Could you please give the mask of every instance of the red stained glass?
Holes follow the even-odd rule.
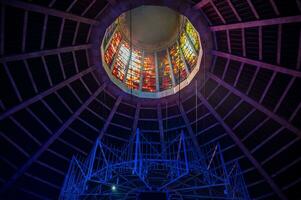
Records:
[[[141,70],[143,63],[143,61],[142,52],[136,49],[133,49],[131,57],[131,59],[127,73],[126,82],[125,82],[128,87],[129,88],[138,90],[139,88],[140,78],[141,74]]]
[[[170,72],[171,72],[170,69],[171,71],[170,65],[168,59],[167,51],[165,50],[157,53],[158,58],[158,62],[159,78],[160,91],[163,91],[172,87],[172,80]]]
[[[152,54],[146,54],[144,58],[144,68],[142,74],[143,74],[142,91],[151,92],[155,92],[156,90],[156,77],[155,66],[155,62],[154,55]]]
[[[126,70],[130,57],[130,55],[129,44],[124,41],[121,44],[120,49],[119,49],[115,63],[113,65],[112,73],[115,77],[121,81],[123,81],[125,77]]]
[[[120,44],[122,37],[121,33],[117,31],[114,35],[104,55],[104,59],[106,64],[110,67],[110,66],[112,63],[113,59],[115,56],[118,49],[119,44]]]

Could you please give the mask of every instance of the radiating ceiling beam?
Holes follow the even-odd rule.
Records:
[[[198,92],[198,96],[203,103],[211,113],[223,127],[236,144],[250,161],[269,184],[273,190],[281,199],[285,200],[287,199],[284,195],[280,189],[274,182],[264,169],[262,167],[256,159],[252,156],[250,152],[240,140],[233,131],[224,121],[222,118],[215,110],[210,104],[203,96],[200,92]]]
[[[26,51],[25,50],[26,41],[27,35],[27,31],[28,15],[28,11],[25,11],[24,16],[23,22],[23,26],[22,41],[22,52]]]
[[[5,62],[4,64],[4,69],[9,80],[16,95],[19,101],[23,101],[21,94],[17,86],[11,73],[10,72],[9,68]]]
[[[198,155],[203,155],[203,154],[198,143],[195,133],[193,131],[188,118],[182,104],[182,102],[177,102],[177,103],[179,107],[180,112],[185,124],[186,129],[187,127],[188,133],[198,153]]]
[[[219,17],[223,24],[226,24],[226,22],[224,18],[216,6],[213,1],[209,1],[211,2],[211,5],[216,13]]]
[[[280,24],[278,25],[277,36],[277,53],[276,64],[279,65],[280,65],[281,61],[281,56],[282,46],[281,48],[282,44],[281,46],[282,40],[282,24]]]
[[[138,101],[136,108],[134,117],[133,126],[132,128],[133,134],[135,133],[137,128],[140,111],[141,105]]]
[[[61,53],[73,51],[85,49],[88,49],[92,47],[92,44],[80,44],[82,45],[71,46],[58,48],[54,49],[44,50],[33,52],[20,54],[16,55],[8,56],[0,58],[0,63],[8,62],[12,61],[21,60],[38,57],[44,56]]]
[[[0,4],[0,21],[1,19],[0,24],[1,22],[0,27],[0,31],[1,29],[0,34],[0,55],[3,55],[4,53],[4,42],[5,38],[3,37],[5,37],[4,32],[5,34],[5,6],[2,4]]]
[[[12,186],[16,181],[19,178],[27,171],[32,164],[38,160],[40,156],[44,153],[55,140],[73,123],[77,118],[86,108],[100,93],[102,91],[103,91],[106,86],[106,83],[105,83],[95,91],[93,95],[88,98],[80,107],[77,111],[73,113],[71,117],[47,140],[40,148],[40,149],[31,156],[17,171],[2,187],[0,190],[0,194],[4,192]]]
[[[259,68],[263,68],[271,70],[277,72],[290,75],[294,77],[301,77],[301,72],[296,70],[291,69],[276,65],[256,60],[251,59],[244,57],[238,56],[231,54],[219,51],[213,50],[212,52],[212,56],[213,55],[229,59],[251,65],[258,66]]]
[[[40,46],[40,50],[44,49],[45,42],[47,30],[47,27],[49,15],[46,13],[45,14],[43,24],[42,33]]]
[[[261,25],[258,29],[258,45],[259,43],[258,47],[259,45],[259,50],[258,55],[259,53],[259,60],[262,60],[263,55],[262,51],[263,53],[263,41],[262,43],[263,39],[262,31],[262,27]]]
[[[268,109],[245,94],[241,92],[237,89],[227,83],[226,82],[215,75],[211,73],[208,73],[208,77],[212,79],[222,86],[230,91],[234,94],[238,96],[245,101],[251,105],[258,110],[262,112],[272,119],[279,123],[280,124],[284,127],[296,134],[297,136],[301,137],[301,131],[292,125],[291,123],[277,115],[273,112]]]
[[[158,121],[160,136],[160,141],[162,149],[162,154],[163,156],[161,157],[165,158],[166,158],[165,150],[166,152],[164,138],[163,122],[162,115],[161,104],[158,104],[157,107],[157,111]]]
[[[81,16],[84,16],[90,9],[94,4],[96,0],[92,0],[89,4],[81,14]],[[51,6],[50,5],[50,7],[51,7]]]
[[[284,17],[269,19],[259,20],[246,22],[242,22],[238,23],[221,25],[213,26],[212,26],[208,28],[212,31],[219,31],[233,29],[237,29],[246,28],[263,26],[274,25],[289,23],[296,23],[301,22],[301,18],[299,14],[298,16],[294,16]]]
[[[194,7],[194,9],[200,9],[210,2],[210,0],[202,0],[198,2]]]
[[[109,4],[114,5],[116,4],[116,0],[107,0]]]
[[[297,63],[297,67],[295,67],[299,70],[301,67],[301,32],[300,30],[299,39],[299,43],[298,54]]]
[[[227,0],[227,2],[232,11],[235,15],[238,20],[238,21],[242,21],[240,16],[239,15],[237,11],[234,7],[232,2],[229,0]]]
[[[119,96],[115,102],[115,103],[108,117],[107,118],[107,119],[99,134],[99,138],[101,139],[106,132],[115,114],[120,103],[122,99],[122,96]]]
[[[272,7],[277,16],[281,15],[280,14],[279,10],[274,0],[269,0],[271,5],[272,5]]]
[[[259,19],[259,16],[252,2],[250,1],[252,0],[246,0],[249,5],[250,9],[251,7],[252,12],[256,18],[257,19]]]
[[[2,0],[1,3],[11,6],[26,10],[44,14],[50,15],[54,16],[71,20],[78,22],[94,25],[100,24],[99,23],[99,21],[92,19],[91,19],[76,15],[70,13],[57,10],[47,7],[41,6],[31,3],[27,3],[23,1],[11,0]]]
[[[83,71],[58,84],[39,94],[27,100],[26,100],[19,104],[6,111],[0,115],[0,120],[2,120],[7,117],[13,114],[18,111],[23,109],[36,102],[40,100],[54,92],[69,84],[74,81],[87,74],[95,70],[96,66],[91,66]]]

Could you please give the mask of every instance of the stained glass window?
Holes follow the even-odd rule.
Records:
[[[117,78],[122,81],[124,80],[125,72],[126,74],[127,65],[129,64],[130,54],[130,48],[128,43],[124,41],[123,41],[119,49],[115,63],[113,65],[112,74]]]
[[[193,44],[196,51],[198,52],[200,48],[200,46],[198,38],[198,34],[197,32],[191,23],[187,20],[186,19],[185,30]]]
[[[195,66],[197,62],[197,55],[193,48],[192,43],[190,42],[188,37],[186,33],[183,31],[180,36],[180,46],[183,53],[184,58],[188,67],[191,72]]]
[[[156,90],[156,78],[155,65],[155,61],[154,54],[150,53],[145,53],[144,60],[144,68],[142,74],[143,74],[142,91],[153,92],[157,91]]]
[[[160,91],[163,91],[172,87],[172,86],[171,68],[168,59],[168,55],[166,50],[164,50],[162,51],[157,53],[158,58],[158,62],[159,78]]]
[[[106,50],[104,57],[106,63],[110,66],[112,62],[113,58],[114,58],[120,43],[122,38],[122,36],[120,32],[116,32],[113,37],[107,49]]]
[[[184,62],[181,57],[180,48],[178,44],[179,43],[175,43],[170,49],[171,63],[173,67],[173,71],[176,83],[177,84],[178,84],[182,81],[187,77],[187,75]]]
[[[136,49],[133,49],[131,57],[131,62],[130,60],[128,71],[127,70],[126,84],[130,89],[134,89],[138,90],[139,88],[141,72],[143,65],[143,53],[140,51]]]
[[[132,91],[136,91],[134,94],[138,96],[145,97],[145,96],[159,98],[161,94],[156,94],[162,92],[163,96],[174,94],[176,90],[173,89],[176,87],[189,77],[195,67],[196,67],[199,54],[201,48],[198,34],[189,20],[185,18],[183,27],[178,38],[170,45],[164,49],[154,50],[143,49],[133,45],[131,48],[129,41],[124,34],[116,22],[111,26],[109,27],[103,40],[102,47],[103,51],[104,65],[107,69],[106,71],[111,71],[109,77],[125,91],[132,93]]]

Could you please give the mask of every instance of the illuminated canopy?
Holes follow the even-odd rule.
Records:
[[[107,29],[101,47],[102,59],[104,67],[111,80],[125,92],[144,98],[159,98],[174,94],[189,84],[199,69],[202,53],[202,49],[198,33],[187,18],[168,8],[155,6],[143,6],[127,12],[118,17]]]

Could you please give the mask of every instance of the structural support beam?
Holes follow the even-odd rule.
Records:
[[[235,15],[238,20],[238,21],[242,21],[240,16],[239,15],[237,11],[234,7],[231,1],[229,0],[227,0],[227,2],[232,11]]]
[[[2,120],[7,117],[13,114],[18,111],[23,109],[36,102],[40,100],[54,92],[69,84],[74,81],[91,72],[96,68],[95,66],[91,66],[83,71],[58,84],[39,94],[17,105],[6,111],[0,115],[0,120]]]
[[[166,158],[166,153],[165,155],[166,148],[164,137],[163,123],[162,116],[161,106],[159,103],[157,106],[157,107],[158,124],[159,124],[160,140],[161,145],[162,149],[162,157],[165,158]]]
[[[116,0],[107,0],[109,4],[114,5],[116,4]]]
[[[5,27],[5,7],[2,3],[0,6],[0,21],[1,19],[0,24],[1,22],[0,27],[1,30],[0,35],[0,55],[3,55],[4,53],[4,45],[5,37],[4,39]]]
[[[141,104],[138,102],[136,107],[134,119],[133,124],[133,128],[132,129],[134,135],[135,133],[137,128],[139,116],[140,112]]]
[[[178,102],[178,104],[182,118],[183,118],[185,125],[188,131],[189,135],[190,136],[193,143],[193,144],[198,152],[199,155],[203,155],[203,153],[202,153],[195,134],[193,131],[188,118],[183,107],[182,103],[180,102]]]
[[[275,25],[289,23],[294,23],[301,22],[301,19],[300,14],[299,16],[295,16],[283,17],[270,19],[251,21],[247,22],[243,22],[231,24],[222,25],[212,26],[210,28],[211,31],[219,31],[233,29],[238,29],[263,26],[271,25]]]
[[[212,51],[212,55],[213,55],[229,59],[236,61],[242,62],[243,63],[252,65],[257,66],[260,68],[263,68],[271,70],[277,72],[290,75],[294,77],[301,77],[301,72],[299,71],[283,67],[277,65],[271,64],[256,60],[251,59],[244,57],[242,57],[227,53],[214,50]]]
[[[115,103],[105,123],[100,132],[99,137],[101,139],[109,126],[111,121],[113,118],[114,114],[115,114],[118,107],[122,99],[122,96],[119,96],[115,102]]]
[[[83,17],[69,13],[61,11],[60,11],[46,7],[41,6],[31,3],[27,3],[22,1],[12,0],[1,0],[1,3],[11,6],[26,10],[40,13],[45,14],[46,12],[49,16],[50,15],[71,20],[88,24],[95,25],[99,24],[99,21],[96,20]]]
[[[143,90],[142,89],[143,77],[144,66],[144,62],[143,62],[141,67],[140,68],[140,74],[139,87],[139,91]],[[142,61],[144,61],[145,53],[143,50],[142,57]]]
[[[240,98],[248,103],[258,110],[259,110],[265,114],[269,117],[274,120],[280,124],[284,127],[296,134],[297,136],[301,137],[301,131],[292,125],[291,123],[277,115],[273,112],[269,110],[265,107],[259,103],[252,99],[248,96],[227,83],[215,75],[211,73],[208,73],[208,77],[212,79],[230,91],[234,94],[240,97]]]
[[[155,67],[156,81],[156,90],[158,93],[160,89],[159,84],[159,72],[158,61],[158,57],[157,52],[154,53],[155,61]]]
[[[250,9],[251,7],[252,12],[256,18],[257,19],[259,19],[259,16],[252,2],[250,1],[252,0],[246,0],[249,5]]]
[[[39,157],[43,154],[56,139],[58,139],[61,134],[74,122],[77,118],[86,108],[100,93],[107,86],[104,83],[101,87],[96,90],[94,94],[87,99],[80,107],[77,111],[73,113],[73,114],[56,132],[41,146],[39,150],[30,157],[30,159],[25,162],[17,171],[3,186],[0,190],[0,194],[4,192],[14,184],[16,180],[22,176],[29,168],[33,163],[37,161]]]
[[[200,0],[199,3],[197,3],[194,7],[194,9],[200,9],[210,2],[210,0]]]
[[[211,5],[216,13],[219,17],[223,24],[226,24],[226,22],[222,15],[218,9],[215,5],[213,1],[209,1],[211,2]]]
[[[198,92],[198,96],[203,103],[211,113],[223,127],[236,144],[242,151],[245,155],[269,184],[273,190],[281,199],[285,200],[287,199],[284,195],[280,189],[274,182],[264,169],[262,167],[256,159],[252,156],[250,152],[244,145],[236,135],[233,131],[224,121],[221,117],[209,103],[203,96],[200,92]]]
[[[38,52],[33,52],[21,54],[9,56],[0,58],[0,63],[9,62],[11,61],[22,60],[37,57],[45,56],[55,54],[67,52],[79,50],[86,49],[88,49],[92,47],[92,44],[84,44],[80,45],[73,46],[58,48],[54,49],[37,51]]]

